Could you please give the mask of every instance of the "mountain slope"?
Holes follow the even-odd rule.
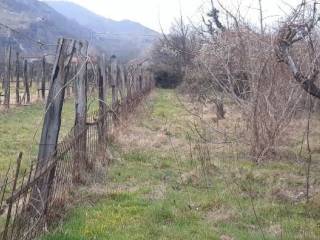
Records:
[[[155,31],[150,29],[138,23],[131,21],[127,20],[119,21],[115,21],[98,15],[78,5],[71,2],[63,1],[45,1],[48,5],[55,9],[56,11],[86,27],[92,29],[93,31],[101,33],[101,32],[112,35],[113,34],[131,34],[138,35],[142,38],[147,38],[141,35],[149,35],[154,37],[159,34]]]
[[[0,29],[0,42],[1,46],[5,46],[9,39],[16,47],[28,54],[35,54],[42,51],[49,50],[47,49],[39,48],[40,45],[36,43],[37,41],[49,44],[55,44],[59,37],[67,37],[81,39],[89,39],[92,31],[82,26],[74,21],[68,19],[54,10],[44,3],[34,0],[0,0],[0,23],[9,26],[12,30],[10,31],[6,28],[2,26]]]
[[[115,31],[112,38],[107,36],[101,36],[95,32],[99,29],[95,28],[91,29],[90,25],[84,26],[71,18],[65,16],[54,9],[47,4],[36,0],[0,0],[0,46],[2,51],[9,41],[13,44],[15,48],[21,50],[28,55],[37,55],[41,52],[54,52],[56,42],[59,37],[65,37],[86,40],[90,41],[91,47],[91,51],[105,51],[108,55],[115,54],[120,58],[127,60],[139,56],[146,48],[152,44],[154,37],[143,38],[143,34],[146,28],[141,25],[133,23],[127,24],[124,22],[123,30],[127,27],[132,30],[132,34],[137,34],[137,38],[130,37],[126,34],[122,35],[119,31],[117,36]],[[82,10],[89,13],[92,19],[91,22],[93,27],[95,21],[105,23],[106,20],[84,9]],[[109,20],[110,24],[108,28],[114,25],[118,25],[116,21]],[[38,41],[49,44],[49,46],[44,46],[37,44]],[[8,25],[12,30],[10,31],[2,25]],[[114,29],[121,29],[121,28],[114,26]],[[77,12],[79,8],[74,7]],[[123,22],[119,24],[123,27]]]
[[[71,20],[73,20],[85,27],[90,29],[97,33],[96,38],[101,39],[105,39],[110,47],[110,51],[114,53],[119,52],[119,49],[124,49],[128,50],[128,55],[131,51],[131,54],[136,55],[143,51],[145,49],[151,46],[154,41],[160,34],[155,31],[150,29],[138,23],[131,21],[127,20],[119,21],[115,21],[98,15],[76,4],[70,2],[62,1],[46,1],[47,4],[63,15]]]

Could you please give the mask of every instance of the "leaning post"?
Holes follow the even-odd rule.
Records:
[[[75,94],[75,134],[79,141],[75,148],[75,152],[73,172],[73,179],[74,183],[78,183],[82,181],[81,178],[81,169],[88,169],[91,165],[86,161],[88,160],[86,148],[87,148],[86,144],[87,134],[86,128],[87,110],[87,90],[88,86],[87,79],[87,59],[88,41],[79,41],[77,45],[78,60],[75,69],[78,75],[75,82],[74,86]]]
[[[64,101],[65,90],[68,74],[68,67],[74,52],[75,45],[75,41],[70,39],[59,39],[55,63],[53,69],[51,80],[51,84],[46,104],[46,108],[43,125],[39,147],[36,174],[38,174],[41,170],[47,166],[54,157],[56,153],[59,134],[60,130],[62,109]],[[55,175],[55,166],[50,171],[48,177],[42,179],[33,189],[31,198],[32,198],[33,204],[38,211],[43,212],[46,216],[48,207],[51,189]]]

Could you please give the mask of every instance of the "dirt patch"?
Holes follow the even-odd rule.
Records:
[[[272,225],[267,229],[266,230],[268,233],[276,237],[280,237],[282,234],[283,230],[280,224],[275,224],[277,225]]]
[[[234,240],[234,238],[227,235],[222,235],[221,237],[220,235],[220,240]]]
[[[276,200],[284,202],[288,202],[295,203],[305,199],[306,195],[304,190],[300,189],[285,189],[277,188],[272,191],[272,196],[275,197]]]
[[[226,222],[230,221],[230,220],[235,218],[236,214],[231,208],[227,209],[226,207],[222,207],[218,209],[210,210],[210,211],[206,213],[205,218],[207,221],[214,224],[222,222]]]
[[[167,186],[164,184],[160,184],[158,185],[152,186],[152,188],[151,192],[147,194],[147,198],[150,200],[159,200],[164,199],[167,191]]]
[[[121,128],[117,134],[116,140],[119,145],[124,149],[136,149],[147,148],[153,150],[171,151],[172,147],[181,149],[187,149],[188,145],[186,139],[179,137],[174,136],[173,132],[175,132],[177,127],[176,125],[159,119],[152,118],[152,114],[151,107],[143,103],[143,107],[139,107],[136,112],[132,119],[130,119],[130,124],[124,124],[124,127]],[[151,95],[146,101],[151,101],[155,96]],[[148,119],[148,126],[143,123],[144,119]]]
[[[123,183],[123,184],[108,182],[107,185],[103,184],[96,184],[87,189],[86,190],[92,194],[99,195],[105,195],[117,193],[123,193],[128,192],[126,193],[131,193],[135,192],[139,190],[141,186],[136,185],[128,183]]]

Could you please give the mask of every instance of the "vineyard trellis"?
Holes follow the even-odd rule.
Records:
[[[25,170],[21,169],[22,153],[20,153],[14,166],[9,167],[3,179],[0,188],[0,196],[1,232],[0,239],[4,240],[11,239],[33,239],[41,234],[54,217],[57,211],[65,205],[72,196],[72,192],[84,181],[86,176],[91,176],[98,165],[108,166],[107,152],[109,140],[113,134],[115,128],[119,127],[120,120],[127,117],[135,108],[143,98],[154,86],[154,81],[152,73],[144,63],[139,61],[126,66],[121,66],[113,55],[108,63],[104,55],[95,61],[88,55],[88,43],[84,41],[79,41],[68,39],[59,39],[55,63],[52,67],[52,72],[41,138],[37,160],[32,162],[29,168]],[[63,140],[58,143],[61,120],[61,114],[66,90],[71,84],[75,97],[75,110],[76,114],[74,126]],[[92,73],[95,80],[92,84],[98,93],[99,108],[91,114],[87,114],[88,107],[87,96],[90,86],[87,79]],[[110,86],[112,91],[111,104],[107,102],[107,91]],[[42,59],[42,67],[45,68],[45,60]],[[44,92],[44,84],[42,80],[42,95]],[[46,78],[43,71],[42,79]],[[72,65],[73,60],[77,63]],[[91,69],[87,66],[91,64]]]
[[[1,64],[0,68],[1,72],[0,76],[1,80],[0,91],[0,109],[8,109],[12,106],[23,106],[31,104],[38,101],[45,101],[49,90],[50,79],[54,61],[55,53],[49,53],[53,50],[46,49],[45,52],[36,54],[25,53],[21,51],[20,47],[15,44],[9,42],[7,48],[0,48],[0,62]],[[67,96],[71,96],[74,88],[72,85],[67,85],[66,90]],[[71,62],[70,69],[71,73],[75,74],[77,62]]]

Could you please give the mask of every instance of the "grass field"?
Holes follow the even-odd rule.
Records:
[[[230,146],[224,146],[222,150],[211,149],[210,159],[204,160],[201,156],[201,151],[195,151],[196,143],[187,144],[190,134],[189,125],[194,120],[179,103],[172,90],[156,90],[129,122],[121,128],[112,147],[113,160],[107,175],[107,182],[79,190],[76,197],[83,200],[74,204],[71,211],[66,214],[65,219],[54,227],[50,233],[41,239],[46,240],[57,240],[152,239],[219,239],[223,240],[272,239],[320,239],[320,196],[316,194],[319,190],[319,159],[317,153],[311,171],[312,197],[307,205],[303,196],[305,181],[305,165],[289,157],[280,161],[272,161],[257,166],[244,157],[238,156]],[[292,146],[296,148],[300,139],[295,139]]]
[[[19,152],[23,152],[24,155],[23,160],[23,167],[29,166],[30,160],[34,160],[37,155],[38,144],[42,128],[42,123],[44,112],[44,105],[39,102],[30,106],[16,107],[9,110],[6,113],[0,112],[0,134],[1,138],[0,145],[0,173],[4,173],[9,165],[10,161],[14,162]],[[67,100],[64,106],[62,126],[61,129],[61,136],[66,135],[74,124],[74,104],[72,100]]]
[[[29,165],[30,161],[35,160],[37,155],[45,110],[45,105],[44,101],[38,100],[36,98],[36,92],[35,88],[32,88],[33,97],[35,98],[31,105],[27,106],[18,106],[12,105],[10,109],[5,111],[0,109],[0,135],[1,139],[0,144],[0,175],[5,173],[10,163],[11,162],[15,162],[19,152],[23,152],[23,158],[22,165],[23,169]],[[75,107],[73,98],[66,99],[63,107],[61,128],[60,131],[59,140],[62,140],[64,136],[66,136],[74,125],[75,113],[74,109]],[[89,114],[97,110],[98,104],[96,97],[92,96],[96,93],[91,93],[88,100],[89,107],[88,114]],[[13,91],[12,96],[13,98],[14,93]]]

